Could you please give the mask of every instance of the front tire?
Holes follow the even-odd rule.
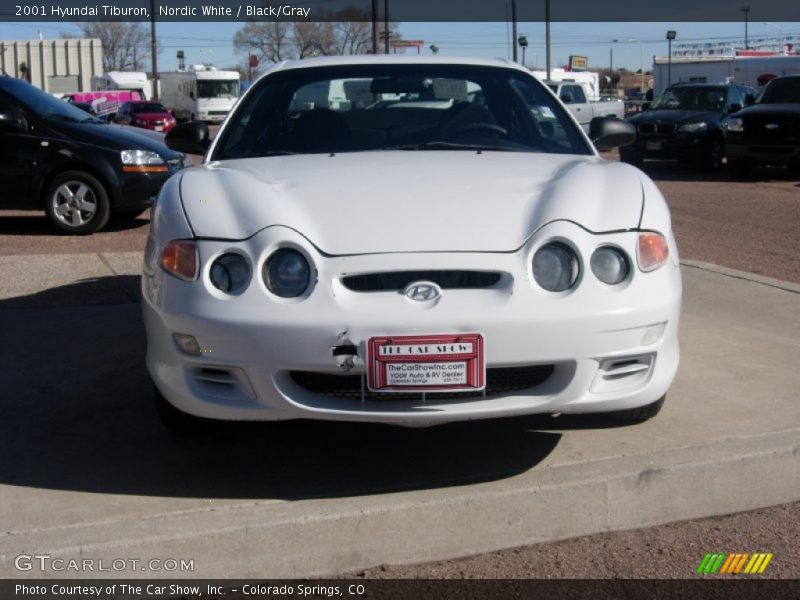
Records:
[[[722,139],[716,138],[712,142],[709,151],[704,160],[704,165],[707,170],[714,171],[719,170],[723,164],[724,151]]]
[[[728,159],[728,167],[733,177],[737,179],[745,179],[752,173],[754,166],[752,162],[746,159],[740,159],[732,160]]]
[[[49,221],[64,233],[76,235],[84,235],[94,233],[106,225],[110,215],[110,201],[106,190],[102,183],[92,175],[83,171],[67,171],[56,176],[47,187],[44,193],[44,208]]]

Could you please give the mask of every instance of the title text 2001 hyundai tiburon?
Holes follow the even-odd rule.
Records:
[[[148,365],[163,418],[173,426],[185,426],[192,416],[229,420],[279,420],[301,418],[382,422],[413,426],[537,413],[610,412],[640,420],[656,414],[676,372],[679,355],[677,337],[681,287],[678,259],[667,207],[655,185],[635,167],[601,159],[595,149],[630,143],[633,127],[618,118],[595,119],[588,138],[551,92],[524,69],[506,61],[403,57],[318,58],[276,65],[246,92],[211,144],[205,124],[185,123],[168,134],[167,143],[178,152],[205,153],[204,164],[180,172],[167,181],[156,203],[146,254],[143,283]]]

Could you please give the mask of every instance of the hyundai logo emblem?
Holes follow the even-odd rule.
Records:
[[[404,289],[404,294],[409,300],[417,302],[433,302],[440,298],[441,294],[441,288],[435,283],[427,281],[418,281],[410,284]]]
[[[769,130],[774,130],[779,128],[779,125],[775,123],[770,123],[765,125],[765,128]]]

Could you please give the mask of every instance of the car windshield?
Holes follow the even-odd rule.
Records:
[[[722,111],[725,105],[726,88],[722,87],[674,87],[668,89],[653,102],[650,108],[654,110],[664,109],[706,111]]]
[[[88,114],[70,103],[56,98],[29,84],[19,85],[10,85],[4,88],[6,92],[12,96],[30,111],[42,118],[62,121],[88,123],[102,123],[102,121]]]
[[[787,79],[776,79],[770,82],[762,91],[757,101],[759,103],[766,103],[770,104],[781,103],[800,103],[800,77]]]
[[[167,111],[163,105],[159,103],[150,102],[148,103],[131,103],[131,109],[133,113],[166,113]]]
[[[377,64],[289,69],[264,78],[253,87],[230,117],[211,158],[217,160],[286,154],[391,150],[473,150],[539,152],[570,154],[593,154],[592,149],[560,103],[533,77],[513,69],[483,66],[426,64],[410,65]]]
[[[199,98],[236,98],[239,94],[239,80],[197,80],[197,93]]]

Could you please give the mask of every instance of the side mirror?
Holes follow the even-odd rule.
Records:
[[[636,139],[636,131],[634,126],[630,122],[613,117],[594,117],[590,123],[589,138],[596,147],[598,151],[604,151],[616,147],[624,146],[632,144]]]
[[[754,104],[755,100],[755,95],[751,94],[746,94],[745,99],[745,105],[748,106]]]
[[[165,138],[165,142],[168,147],[181,153],[204,155],[210,144],[208,126],[201,122],[193,121],[178,125],[171,130],[167,134]]]
[[[729,110],[728,112],[732,114],[742,110],[742,105],[737,103],[735,103],[730,105]]]
[[[24,125],[21,119],[9,111],[2,111],[0,114],[0,130],[5,131],[9,131],[20,130],[24,128]]]
[[[572,103],[573,101],[572,95],[568,93],[563,93],[560,97],[561,101],[566,104]]]

